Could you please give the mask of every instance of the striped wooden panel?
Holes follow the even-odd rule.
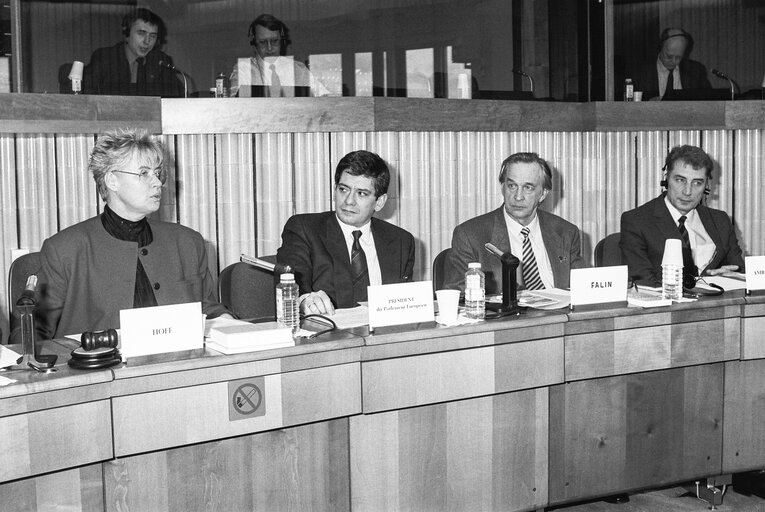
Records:
[[[350,417],[351,508],[356,511],[403,510],[520,510],[541,509],[547,501],[548,389],[542,388],[376,414]]]
[[[683,481],[706,475],[719,474],[722,460],[723,363],[713,364],[568,383],[550,388],[550,452],[549,457],[550,479],[549,497],[552,504],[654,485],[658,482]]]
[[[725,362],[725,391],[723,435],[723,465],[722,469],[723,473],[760,469],[765,455],[765,359],[746,361]]]
[[[363,362],[362,400],[365,413],[369,413],[518,390],[528,388],[545,386],[563,381],[563,338],[560,337],[462,350]]]
[[[567,335],[565,346],[565,376],[568,381],[715,362],[738,358],[741,337],[740,318],[734,317],[687,323],[676,323],[621,330],[593,331],[586,334]]]
[[[4,512],[23,512],[56,509],[78,511],[105,511],[102,467],[100,463],[34,477],[0,484],[0,498]]]
[[[350,501],[349,478],[349,429],[347,418],[243,436],[169,450],[121,458],[103,464],[106,511],[144,510],[158,512],[182,512],[201,509],[233,511],[256,510],[302,510],[341,511],[348,510]]]
[[[113,458],[111,438],[112,428],[110,410],[110,404],[108,400],[97,401],[0,418],[0,428],[9,435],[3,436],[0,440],[0,481],[1,482]],[[55,431],[55,438],[50,437]]]
[[[355,414],[361,411],[359,388],[359,364],[346,364],[336,366],[265,376],[263,395],[265,414],[233,421],[229,420],[229,382],[223,382],[116,397],[112,401],[115,429],[114,436],[115,456],[122,456],[221,438],[274,429],[297,424]]]

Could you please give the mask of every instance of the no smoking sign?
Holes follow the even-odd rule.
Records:
[[[255,417],[264,416],[266,412],[265,399],[265,381],[264,377],[257,377],[228,382],[229,410],[229,420],[233,421]]]

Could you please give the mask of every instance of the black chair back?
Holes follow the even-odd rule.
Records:
[[[619,248],[620,233],[614,233],[607,236],[596,244],[594,252],[595,267],[615,266],[624,264],[620,247]]]
[[[434,292],[442,288],[445,278],[445,263],[451,249],[447,248],[440,252],[434,259],[432,267],[432,280]]]
[[[254,322],[272,321],[276,320],[275,287],[280,277],[266,270],[241,262],[237,262],[228,266],[221,271],[218,284],[220,301],[225,306],[238,318]],[[276,263],[276,255],[258,257],[271,263]]]

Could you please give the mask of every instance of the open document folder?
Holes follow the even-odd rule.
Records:
[[[536,309],[549,310],[564,308],[570,306],[570,291],[557,288],[537,290],[519,290],[518,295],[519,305],[525,307],[531,307]],[[502,295],[489,295],[486,300],[491,303],[502,304]]]

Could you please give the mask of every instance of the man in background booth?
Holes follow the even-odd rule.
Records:
[[[712,177],[713,161],[700,147],[684,145],[672,148],[665,161],[666,178],[660,184],[667,189],[660,196],[635,209],[623,213],[621,217],[621,230],[620,245],[623,257],[629,268],[629,276],[636,283],[660,287],[662,279],[661,266],[666,240],[670,238],[681,239],[683,247],[686,281],[699,275],[699,271],[707,275],[718,275],[743,268],[744,261],[731,220],[725,212],[707,207],[703,203],[703,199],[709,192],[709,182]]]
[[[83,71],[83,93],[88,94],[174,97],[183,96],[183,88],[172,68],[173,59],[159,49],[165,43],[166,33],[165,25],[161,18],[146,8],[137,8],[125,15],[121,25],[124,40],[110,47],[96,49],[92,55],[89,63]]]
[[[374,213],[381,210],[387,201],[387,192],[390,180],[390,171],[382,158],[371,152],[360,150],[347,154],[338,162],[334,176],[335,191],[334,196],[335,210],[322,213],[293,215],[286,223],[282,233],[282,244],[277,253],[277,261],[292,268],[300,290],[300,311],[304,314],[333,314],[335,308],[350,308],[367,299],[367,286],[412,281],[415,253],[414,238],[410,233],[385,221],[373,217]]]
[[[250,25],[248,31],[248,40],[254,51],[253,58],[240,58],[234,67],[230,79],[231,96],[249,97],[254,96],[280,97],[299,96],[329,96],[329,91],[311,72],[303,63],[285,55],[291,42],[287,26],[280,20],[269,14],[261,14]]]
[[[457,226],[453,232],[452,246],[446,261],[444,287],[464,290],[465,273],[470,262],[480,262],[485,275],[486,294],[496,294],[502,291],[502,266],[499,258],[486,250],[485,243],[490,242],[503,252],[510,252],[521,260],[518,270],[518,285],[527,289],[569,288],[570,270],[587,266],[581,255],[579,228],[555,215],[539,209],[552,188],[552,172],[547,162],[535,153],[515,153],[503,161],[499,176],[504,204],[495,210],[469,220]]]
[[[712,87],[708,79],[706,67],[699,62],[688,58],[693,48],[693,37],[681,28],[667,28],[660,35],[658,54],[656,60],[650,63],[642,77],[636,77],[635,90],[644,90],[644,98],[649,99],[655,99],[664,98],[668,90],[697,89],[711,89]]]
[[[209,318],[230,315],[226,308],[217,302],[208,263],[205,242],[198,232],[178,224],[151,220],[146,217],[158,210],[167,173],[164,168],[164,151],[160,142],[144,132],[125,131],[105,134],[98,138],[90,158],[89,167],[101,196],[106,203],[102,214],[67,228],[44,241],[40,252],[41,268],[38,285],[41,297],[37,325],[38,334],[45,339],[89,331],[120,327],[119,310],[133,308],[201,301],[203,311]]]

